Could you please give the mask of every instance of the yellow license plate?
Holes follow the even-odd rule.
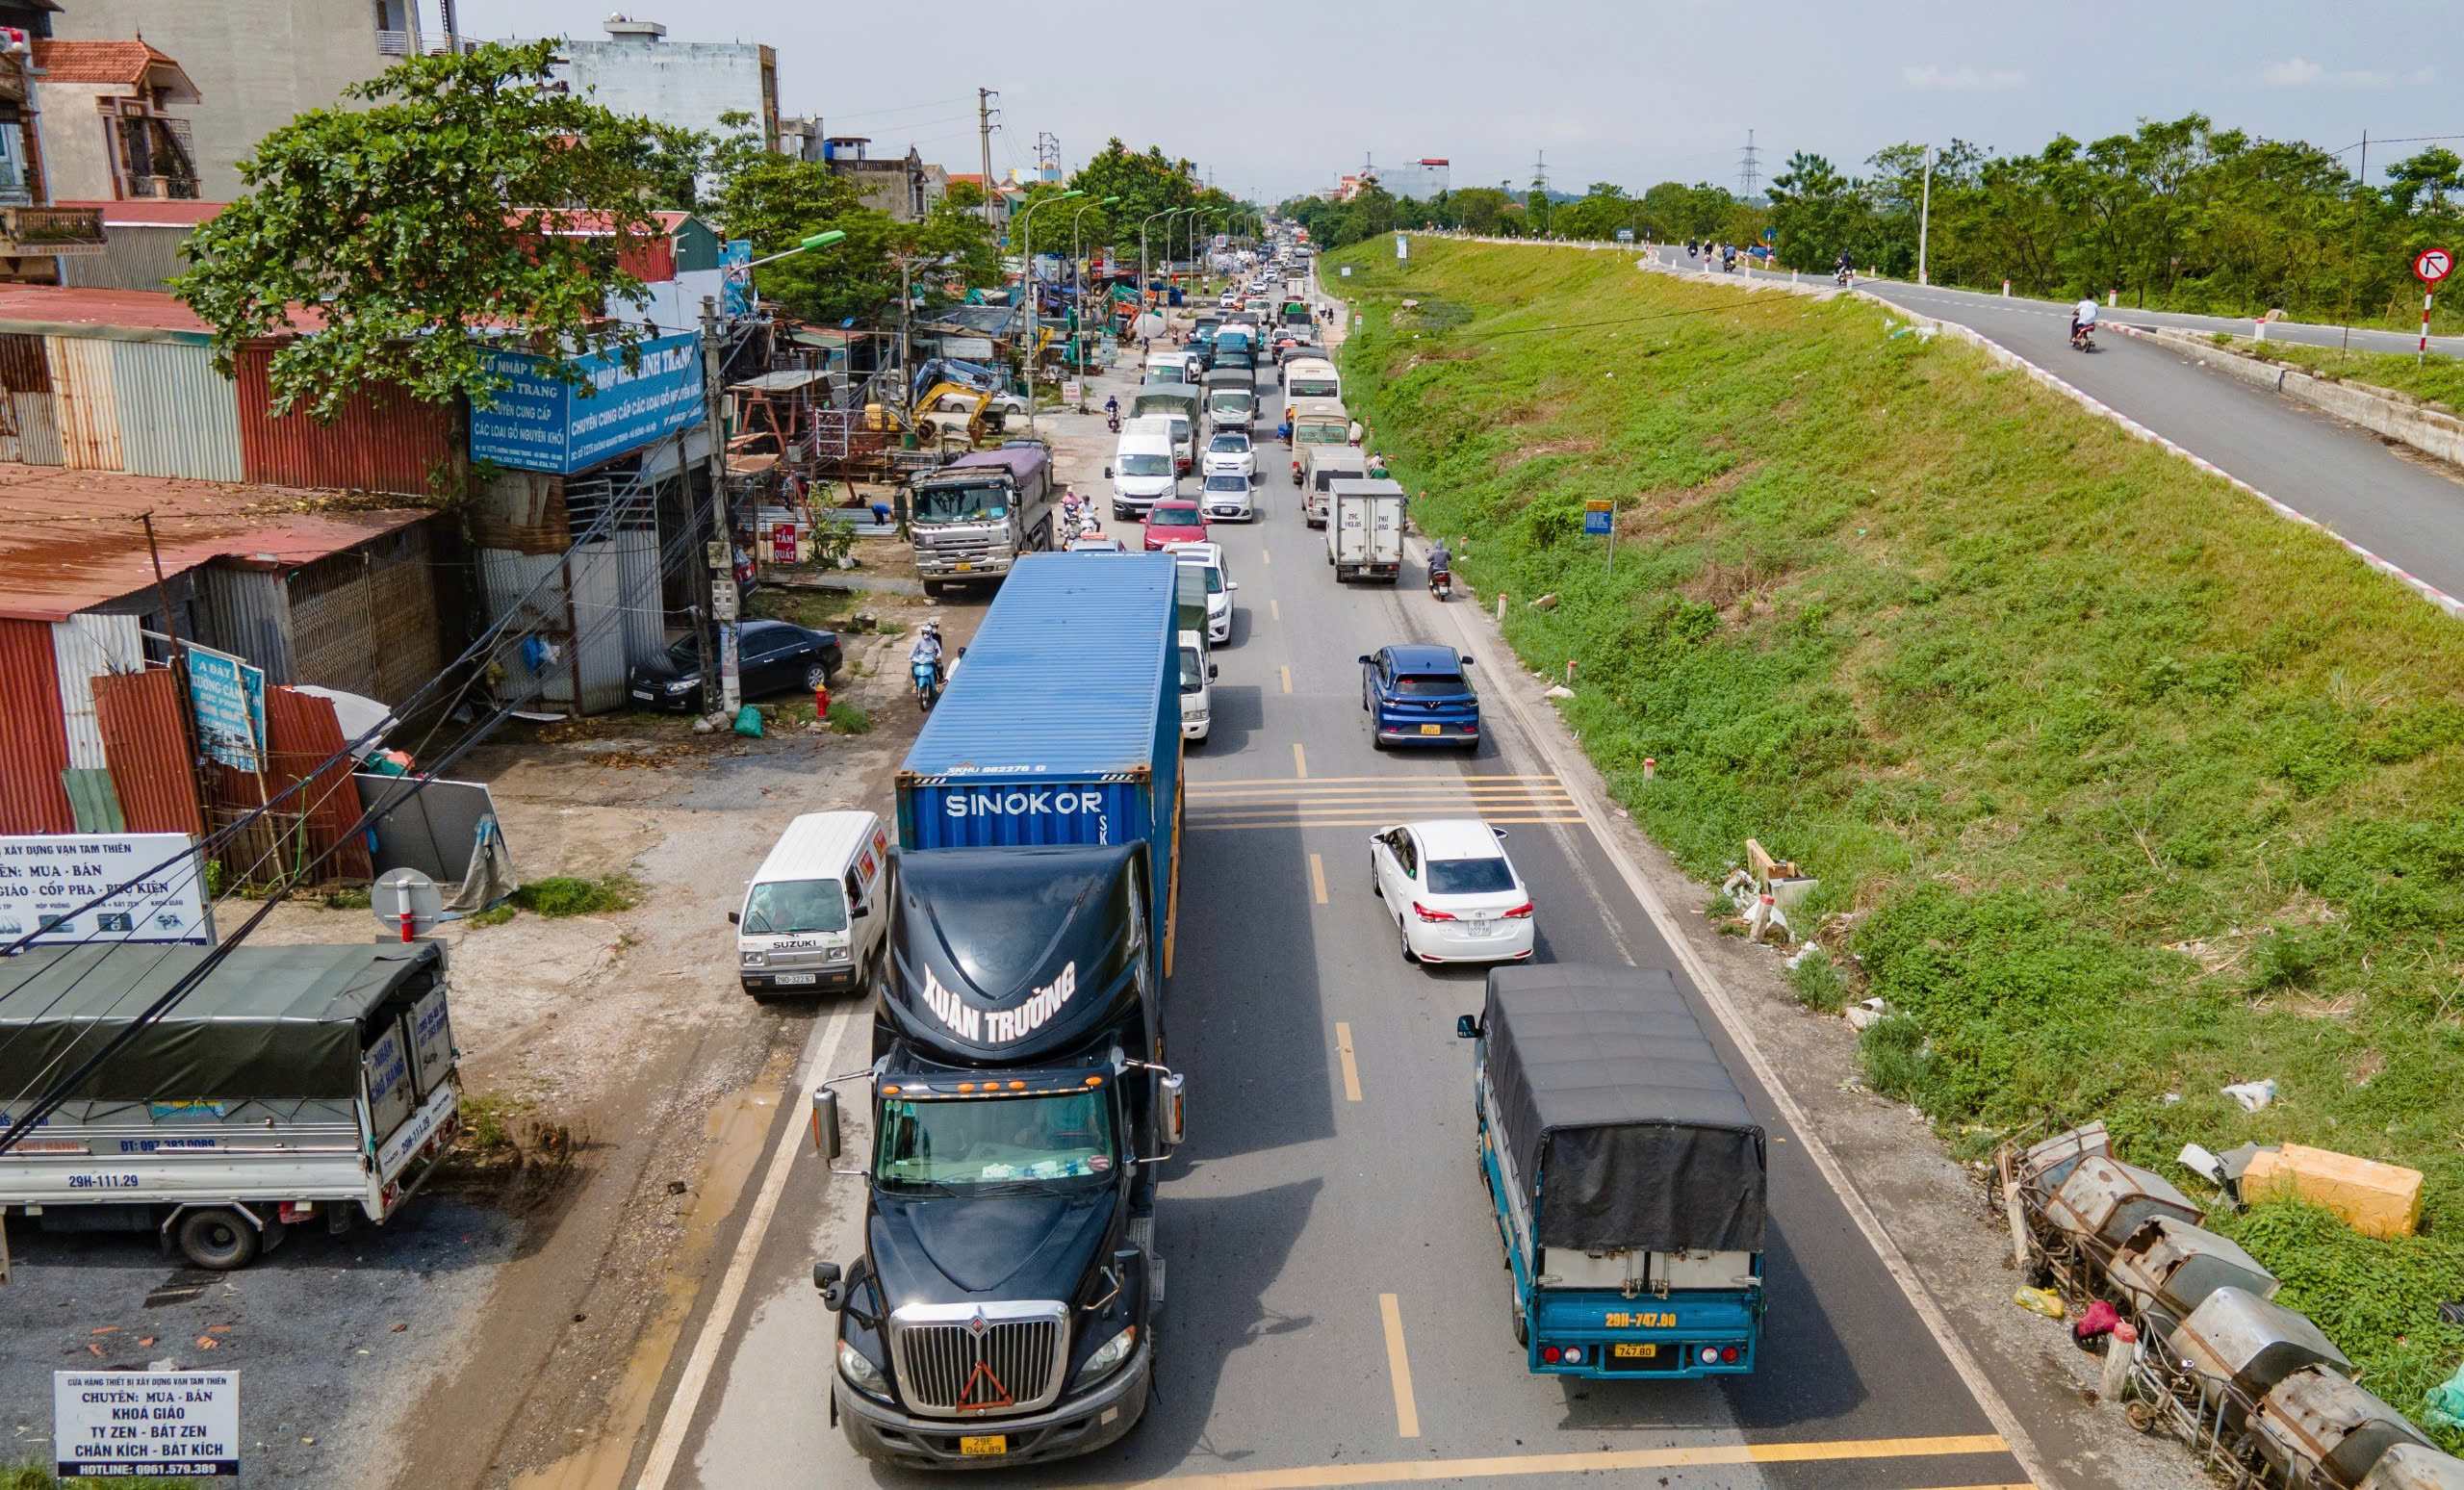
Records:
[[[956,572],[971,572],[973,565],[969,562],[961,562],[954,565]]]
[[[1622,1359],[1645,1359],[1654,1358],[1657,1352],[1656,1344],[1618,1343],[1613,1346],[1613,1356]]]
[[[990,1456],[1007,1455],[1007,1435],[985,1435],[981,1436],[961,1436],[959,1440],[960,1449],[962,1456]]]
[[[1420,727],[1420,732],[1424,735],[1436,735],[1441,733],[1442,726],[1435,724],[1424,724]]]

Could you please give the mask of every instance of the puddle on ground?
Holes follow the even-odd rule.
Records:
[[[626,1364],[621,1384],[610,1394],[603,1428],[589,1444],[544,1468],[514,1477],[509,1490],[619,1490],[705,1277],[723,1222],[742,1197],[760,1159],[797,1052],[790,1048],[777,1052],[755,1084],[721,1096],[706,1118],[707,1156],[692,1186],[693,1201],[683,1220],[683,1233],[661,1279],[663,1298]]]

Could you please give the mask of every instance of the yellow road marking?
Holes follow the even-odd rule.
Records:
[[[1310,870],[1315,903],[1319,905],[1330,904],[1321,855],[1313,852],[1309,856]]]
[[[1279,622],[1279,603],[1270,597],[1270,618]]]
[[[1697,1467],[1753,1463],[1789,1463],[2007,1452],[2007,1445],[1996,1435],[1958,1437],[1795,1443],[1724,1444],[1692,1447],[1368,1463],[1177,1476],[1106,1487],[1097,1490],[1296,1490],[1492,1477]],[[1954,1487],[1945,1490],[2037,1490],[2032,1484],[2022,1481]]]
[[[1284,665],[1279,668],[1281,682],[1281,691],[1289,696],[1293,691],[1291,671],[1288,665]]]
[[[1362,1093],[1348,1022],[1336,1022],[1337,1046],[1347,1100],[1352,1102],[1362,1101]]]
[[[1399,1436],[1407,1439],[1421,1436],[1410,1374],[1398,1297],[1395,1294],[1380,1294],[1379,1298],[1387,1355],[1393,1386]]]
[[[1261,565],[1270,563],[1270,552],[1266,549],[1262,547],[1260,553]]]
[[[1293,745],[1296,778],[1301,780],[1306,780],[1308,775],[1304,749],[1300,742],[1296,741]]]

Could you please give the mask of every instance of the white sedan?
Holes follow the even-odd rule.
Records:
[[[1430,963],[1520,961],[1531,957],[1535,943],[1533,906],[1527,889],[1503,850],[1504,832],[1476,819],[1447,819],[1402,824],[1371,835],[1372,886],[1395,920],[1405,962]]]
[[[1254,479],[1256,472],[1256,459],[1253,442],[1247,433],[1235,429],[1222,429],[1213,434],[1204,456],[1203,469],[1206,475],[1234,475]]]

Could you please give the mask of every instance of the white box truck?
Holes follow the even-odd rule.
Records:
[[[1400,484],[1390,479],[1339,479],[1329,482],[1327,497],[1327,556],[1339,581],[1365,578],[1395,582],[1399,576],[1406,496]]]

